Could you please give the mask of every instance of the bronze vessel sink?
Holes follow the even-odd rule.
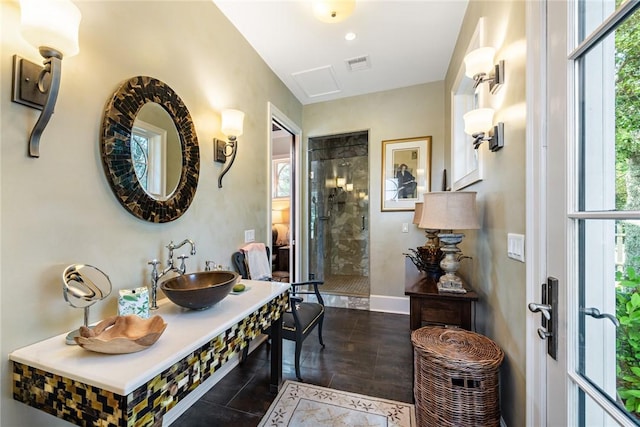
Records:
[[[183,307],[195,310],[202,310],[210,307],[222,300],[228,295],[239,277],[237,273],[229,271],[206,271],[182,275],[166,280],[160,284],[160,288],[171,301],[176,304]]]

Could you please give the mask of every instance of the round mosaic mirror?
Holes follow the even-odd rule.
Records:
[[[199,174],[199,148],[194,126],[190,115],[185,105],[178,95],[166,84],[154,78],[145,76],[136,76],[122,83],[106,106],[102,124],[100,147],[103,166],[110,185],[119,202],[134,216],[147,221],[159,223],[172,221],[180,217],[189,207],[196,191]],[[165,197],[157,197],[140,182],[134,159],[139,157],[139,144],[134,142],[132,154],[132,136],[134,132],[134,125],[141,109],[149,103],[155,103],[162,107],[172,119],[178,134],[181,151],[181,169],[175,190]]]

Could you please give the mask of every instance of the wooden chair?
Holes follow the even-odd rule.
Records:
[[[291,283],[290,298],[290,307],[283,315],[282,337],[295,342],[295,370],[297,379],[302,381],[300,370],[300,356],[303,342],[316,326],[318,326],[319,341],[322,347],[325,347],[322,336],[322,326],[325,312],[323,299],[317,287],[323,285],[323,281],[305,281],[307,282]],[[241,251],[233,253],[232,257],[234,265],[240,275],[245,279],[250,279],[250,273],[243,253]],[[311,302],[305,301],[298,295],[315,295],[318,302]],[[266,247],[266,257],[270,259],[269,247]],[[309,290],[307,286],[311,286],[314,290]]]

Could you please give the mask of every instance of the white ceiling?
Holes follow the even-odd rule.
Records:
[[[445,76],[467,6],[468,0],[358,0],[353,14],[344,21],[337,23],[324,23],[313,17],[311,0],[212,0],[216,4],[302,104],[308,104],[442,80]],[[370,68],[358,71],[349,71],[345,60],[368,56]],[[358,36],[354,41],[346,41],[344,35],[351,31]]]

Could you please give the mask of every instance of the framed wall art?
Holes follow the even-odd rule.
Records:
[[[382,141],[382,193],[381,198],[382,202],[381,211],[414,211],[416,202],[421,200],[423,193],[430,191],[431,161],[431,150],[432,136],[426,136]]]

